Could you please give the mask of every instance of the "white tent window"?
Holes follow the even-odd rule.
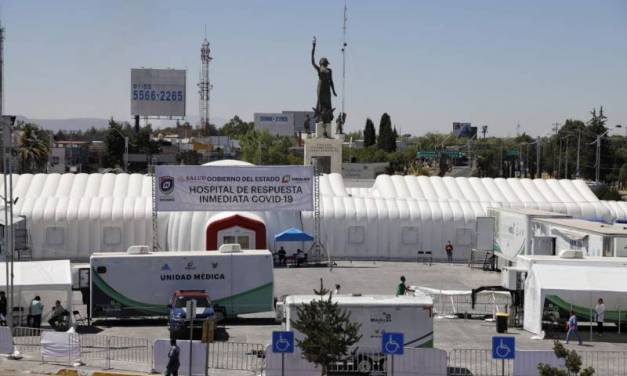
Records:
[[[363,226],[352,226],[348,228],[348,243],[353,244],[363,244],[365,241],[365,230]]]
[[[105,227],[103,233],[103,243],[108,246],[115,246],[121,244],[122,240],[122,236],[121,229],[118,227]]]
[[[455,240],[456,245],[461,246],[472,246],[473,240],[474,231],[472,229],[466,228],[457,228],[456,231],[456,242]]]
[[[56,226],[58,227],[47,227],[46,232],[46,243],[51,246],[56,246],[63,245],[64,243],[64,227],[60,227]]]
[[[401,228],[401,241],[403,245],[416,245],[418,242],[418,232],[416,227],[410,226],[406,226]]]

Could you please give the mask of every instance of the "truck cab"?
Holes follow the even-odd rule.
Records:
[[[188,315],[186,306],[188,301],[192,300],[196,300],[196,311],[194,321],[195,328],[201,329],[203,320],[216,320],[216,313],[211,303],[208,293],[203,290],[177,290],[172,296],[170,304],[168,306],[169,310],[168,321],[170,331],[173,336],[178,338],[189,334],[189,330],[191,322],[187,319]]]

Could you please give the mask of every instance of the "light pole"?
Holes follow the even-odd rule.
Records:
[[[592,144],[596,143],[596,156],[595,169],[596,167],[595,176],[595,181],[598,185],[600,178],[600,168],[601,160],[600,162],[601,152],[601,138],[603,137],[613,129],[616,128],[622,128],[622,125],[618,124],[613,127],[608,129],[604,132],[601,134],[596,136],[596,140],[595,141],[590,144]]]
[[[113,130],[119,135],[124,138],[125,145],[124,152],[124,170],[127,174],[128,173],[129,145],[129,140],[128,136],[124,135],[121,131],[114,127],[109,128]]]

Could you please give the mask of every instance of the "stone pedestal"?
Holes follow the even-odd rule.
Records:
[[[312,159],[317,157],[319,169],[321,173],[342,173],[342,145],[343,141],[341,139],[325,138],[310,138],[305,140],[304,151],[304,165],[313,165]]]

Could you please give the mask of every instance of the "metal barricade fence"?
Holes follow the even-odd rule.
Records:
[[[448,375],[451,376],[502,376],[500,375],[508,376],[513,374],[513,362],[509,360],[500,360],[492,359],[492,354],[491,350],[479,349],[457,349],[448,352]]]
[[[49,329],[44,329],[25,327],[13,327],[12,330],[14,345],[16,350],[22,353],[28,353],[41,354],[41,334],[45,331],[49,331]]]
[[[494,293],[482,293],[477,295],[474,309],[472,306],[472,300],[470,295],[459,295],[430,293],[429,295],[433,300],[433,309],[435,314],[442,315],[494,315],[498,310],[503,310],[511,303],[511,299],[509,295]]]
[[[153,360],[153,350],[152,341],[146,338],[136,337],[129,337],[98,335],[79,335],[80,352],[82,361],[91,365],[95,365],[107,368],[118,368],[119,363],[129,363],[150,366]]]
[[[255,371],[262,370],[265,346],[260,344],[225,342],[213,342],[209,344],[209,353],[207,363],[209,369],[227,369],[234,370]]]
[[[627,376],[627,352],[619,351],[578,351],[582,361],[582,368],[593,367],[596,375],[613,376]]]

